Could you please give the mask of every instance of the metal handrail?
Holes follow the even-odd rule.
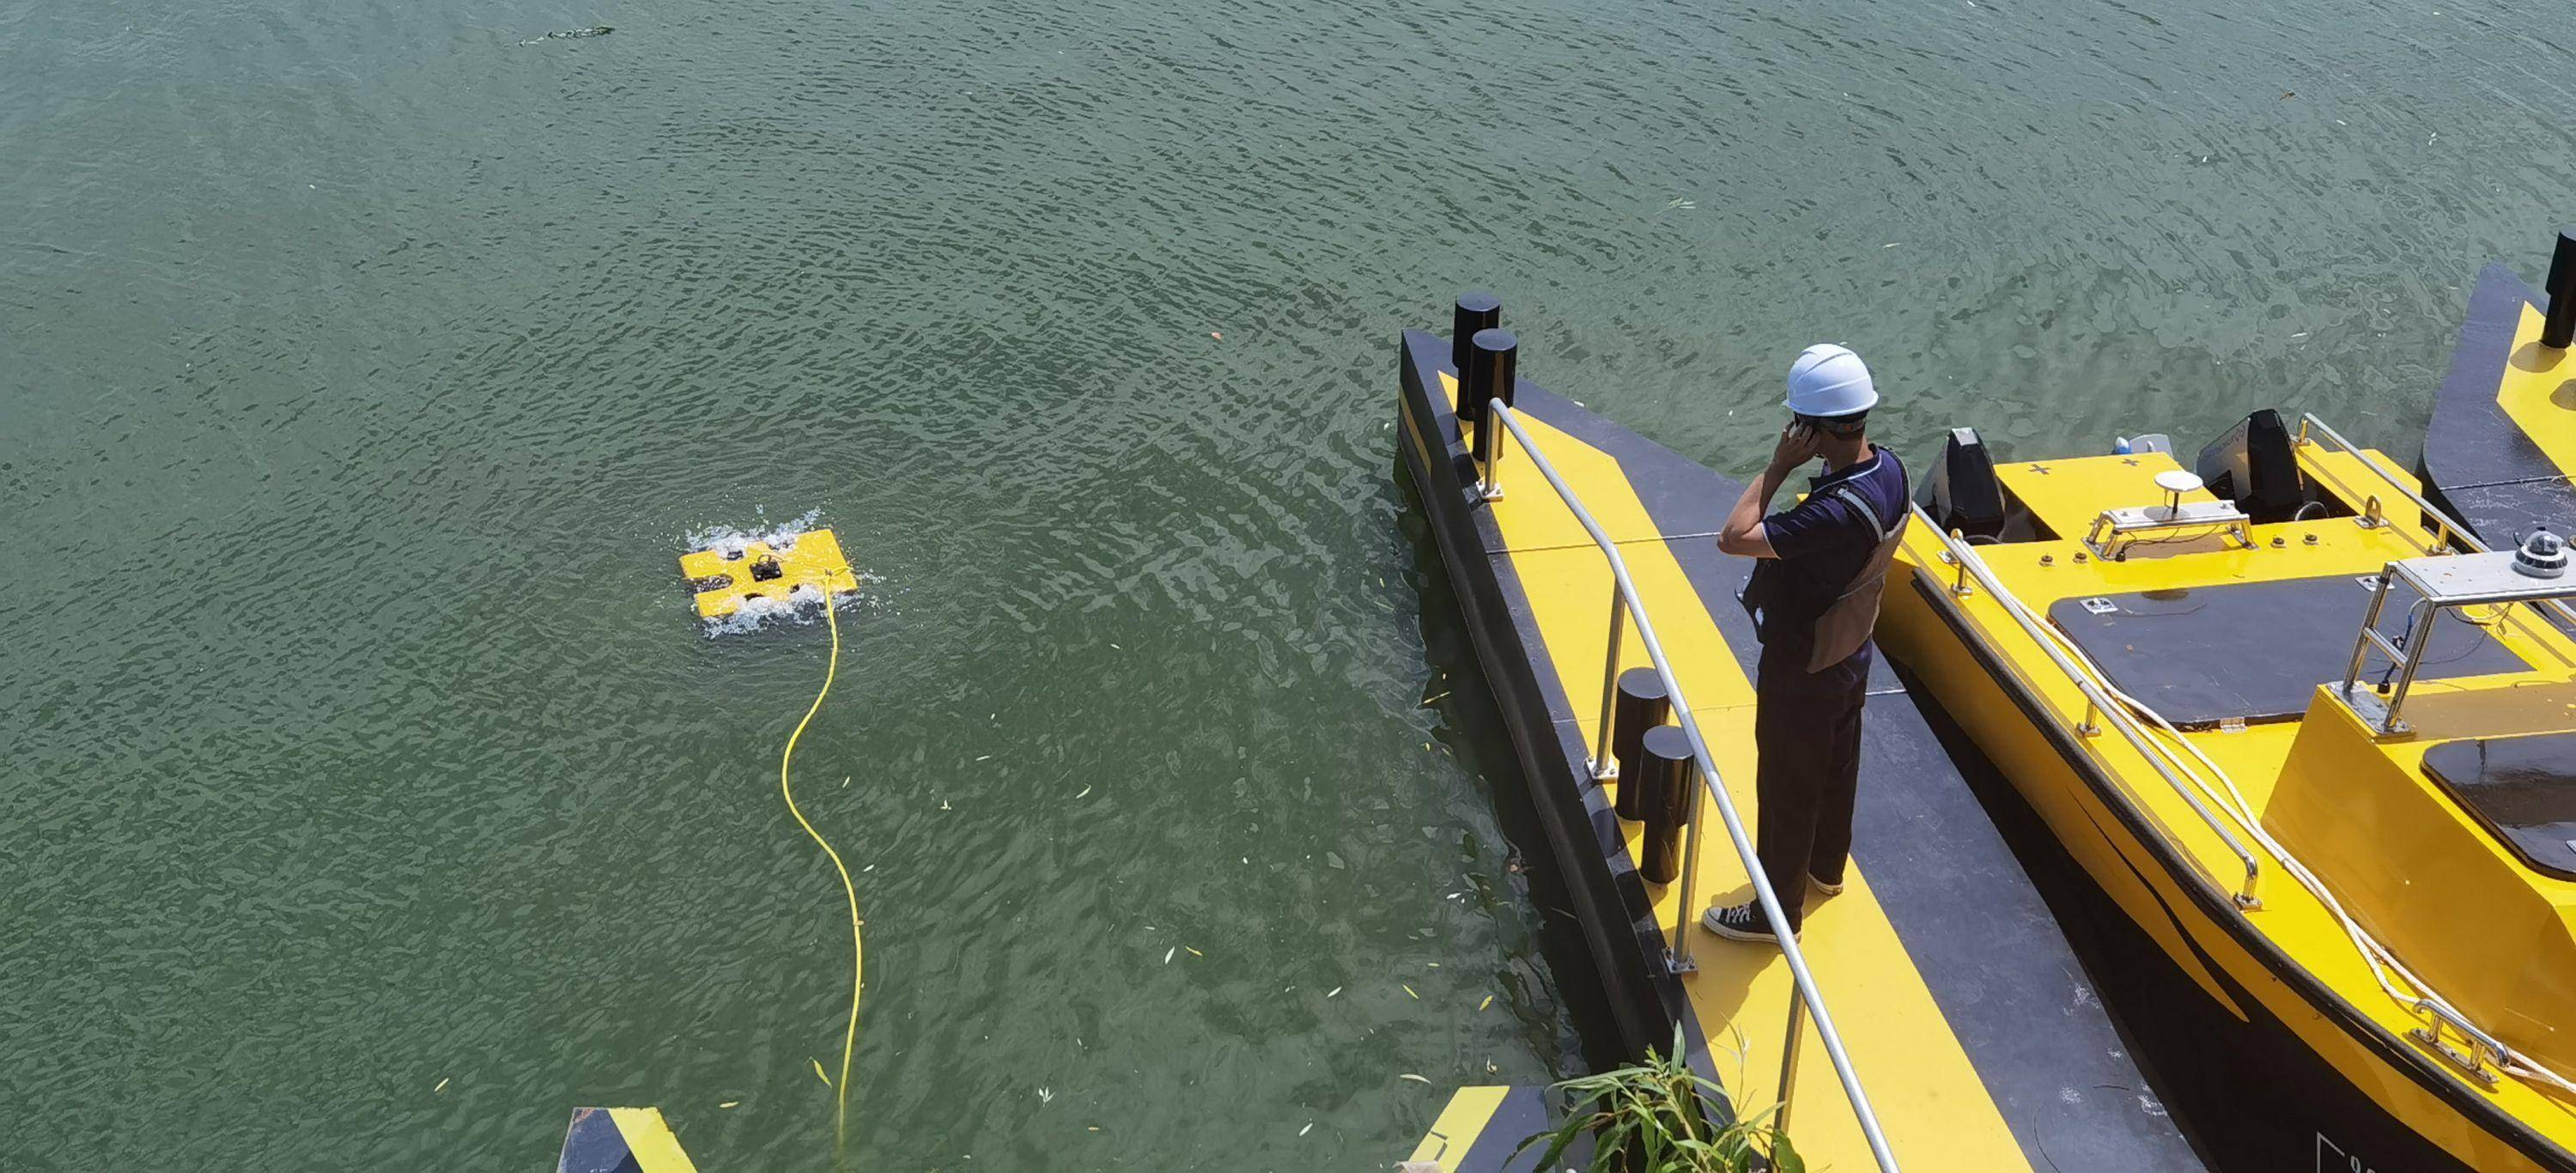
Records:
[[[1497,398],[1489,402],[1482,426],[1507,428],[1534,466],[1602,552],[1613,577],[1615,591],[1664,686],[1673,714],[1690,744],[1701,790],[1694,793],[1694,807],[1701,792],[1713,798],[1790,971],[1795,988],[1780,1096],[1781,1116],[1785,1119],[1790,1093],[1788,1059],[1795,1055],[1800,1007],[1810,1016],[1880,1170],[1893,1173],[1899,1168],[1793,933],[1787,932],[1787,920],[1778,896],[1767,877],[1634,586],[1626,566],[1615,545],[1521,425],[1514,409]],[[1686,851],[1678,931],[1680,965],[1686,963],[1693,914],[1696,852],[1695,834],[1701,820],[1693,819],[1694,845]],[[1489,457],[1475,490],[1488,501],[1500,493],[1493,473],[1503,452],[1497,438],[1487,442]],[[1613,715],[1606,708],[1600,718],[1606,727]],[[1616,677],[1615,642],[1610,674]]]
[[[2312,413],[2303,413],[2298,440],[2301,444],[2311,443],[2308,434],[2311,429],[2321,433],[2419,509],[2421,515],[2438,523],[2437,546],[2456,542],[2476,553],[2492,553],[2492,549],[2460,522],[2433,504],[2380,463],[2369,451],[2354,444]],[[2541,603],[2576,625],[2576,611],[2563,599],[2549,599]]]
[[[2342,451],[2350,455],[2418,508],[2424,516],[2441,524],[2438,534],[2444,544],[2453,541],[2463,542],[2474,552],[2491,552],[2477,536],[2430,502],[2381,465],[2364,449],[2353,443],[2312,413],[2303,413],[2297,443],[2304,444],[2312,442],[2308,434],[2311,429],[2322,433]]]
[[[2018,598],[2001,585],[1971,546],[1947,533],[1918,503],[1910,506],[1917,521],[1940,539],[1953,563],[1976,578],[1998,601],[2002,608],[2077,686],[2088,702],[2088,725],[2095,712],[2105,716],[2137,752],[2141,754],[2242,863],[2245,877],[2233,900],[2241,909],[2261,908],[2258,887],[2260,868],[2256,858],[2147,741],[2143,730],[2122,705],[2115,703],[2089,672],[2064,653],[2050,633],[2039,628],[2019,604]]]

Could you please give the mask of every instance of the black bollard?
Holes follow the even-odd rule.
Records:
[[[1474,384],[1458,381],[1458,392],[1465,394],[1471,388],[1476,394],[1476,410],[1483,411],[1486,400],[1501,400],[1504,407],[1512,406],[1512,393],[1520,384],[1520,338],[1512,338],[1510,331],[1495,326],[1493,330],[1478,330],[1467,342],[1472,351],[1484,351],[1484,357],[1476,361],[1476,372],[1482,379]]]
[[[1497,295],[1483,291],[1470,291],[1459,295],[1454,306],[1452,367],[1462,375],[1466,369],[1466,355],[1471,337],[1478,331],[1499,327],[1501,304]]]
[[[1670,713],[1669,697],[1658,672],[1649,666],[1623,671],[1618,680],[1613,712],[1611,752],[1623,780],[1614,803],[1618,818],[1629,821],[1641,821],[1645,816],[1641,785],[1635,781],[1642,766],[1640,743],[1647,730],[1665,723]]]
[[[2543,346],[2565,350],[2576,337],[2576,228],[2562,228],[2559,233],[2546,283],[2548,302],[2540,341]]]
[[[1660,725],[1644,733],[1640,747],[1640,776],[1628,785],[1642,784],[1641,800],[1645,808],[1645,830],[1640,872],[1650,883],[1671,883],[1681,873],[1681,849],[1683,829],[1688,816],[1692,756],[1687,735],[1677,725]]]
[[[1472,345],[1473,334],[1456,345],[1458,379],[1456,416],[1471,437],[1479,430],[1483,416],[1484,400],[1473,394],[1473,388],[1489,384],[1491,380],[1490,367],[1494,357],[1492,353]]]

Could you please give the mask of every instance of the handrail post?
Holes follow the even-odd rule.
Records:
[[[1696,887],[1702,818],[1701,798],[1704,787],[1713,784],[1714,780],[1702,777],[1695,760],[1687,770],[1690,798],[1687,816],[1680,900],[1677,907],[1674,943],[1667,950],[1667,969],[1672,974],[1694,973],[1697,968],[1691,954],[1691,930],[1696,908]]]
[[[1501,500],[1506,495],[1499,483],[1498,468],[1502,454],[1502,425],[1490,404],[1481,418],[1477,434],[1480,441],[1475,447],[1482,450],[1475,455],[1481,458],[1472,462],[1477,465],[1478,477],[1474,490],[1479,500],[1489,502]]]
[[[1620,670],[1620,656],[1625,610],[1624,601],[1615,578],[1611,584],[1608,636],[1603,689],[1595,751],[1590,765],[1592,778],[1597,782],[1605,782],[1619,777],[1618,764],[1613,758],[1611,749]]]
[[[1793,989],[1783,1047],[1783,1056],[1773,1126],[1777,1131],[1784,1133],[1788,1131],[1796,1067],[1803,1035],[1804,1000]]]

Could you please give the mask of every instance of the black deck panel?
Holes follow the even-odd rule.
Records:
[[[2296,719],[2306,712],[2317,685],[2343,679],[2372,593],[2356,576],[2340,575],[2102,596],[2118,608],[2107,614],[2090,613],[2080,597],[2058,600],[2047,614],[2122,690],[2144,702],[2180,728],[2205,728],[2230,718],[2256,723]],[[2432,642],[2416,678],[2427,680],[2526,670],[2529,665],[2456,610],[2446,610],[2435,624]],[[2404,635],[2406,594],[2395,593],[2380,620],[2381,631],[2395,641]],[[2361,678],[2376,683],[2389,673],[2388,661],[2374,650]]]
[[[1855,860],[2030,1162],[2038,1169],[2196,1170],[2205,1167],[2152,1092],[2040,896],[1882,657],[1874,672],[1864,729],[1863,772],[1855,823]],[[1750,618],[1733,597],[1752,563],[1717,551],[1714,535],[1742,485],[1524,380],[1516,391],[1517,408],[1615,457],[1748,676],[1759,653]],[[1464,595],[1470,573],[1506,582],[1518,608],[1511,621],[1526,663],[1486,665],[1500,692],[1506,675],[1531,679],[1525,690],[1550,708],[1548,729],[1530,741],[1555,744],[1530,781],[1535,788],[1601,793],[1578,782],[1586,752],[1564,696],[1494,528],[1478,524],[1482,572],[1452,563]],[[1410,330],[1404,336],[1412,382],[1433,389],[1450,353],[1446,339]],[[1562,807],[1601,840],[1618,844],[1615,816],[1587,801]],[[1414,402],[1405,408],[1441,428],[1455,428],[1448,407]],[[1620,849],[1610,887],[1645,892]],[[1472,475],[1460,451],[1434,479],[1462,487]],[[1661,940],[1650,919],[1626,924],[1641,954]],[[1513,491],[1548,491],[1524,464],[1519,489],[1509,455],[1503,473]],[[1483,522],[1483,511],[1461,501],[1458,511]]]
[[[2497,396],[2524,308],[2545,306],[2546,297],[2528,288],[2507,266],[2490,263],[2479,274],[2448,372],[2438,390],[2419,467],[2431,495],[2490,546],[2513,544],[2538,521],[2548,521],[2562,533],[2576,523],[2576,485],[2501,408]]]
[[[2563,878],[2576,879],[2576,732],[2448,742],[2428,750],[2423,761],[2426,773],[2532,868]]]

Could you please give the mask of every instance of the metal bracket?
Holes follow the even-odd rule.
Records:
[[[2357,681],[2348,688],[2340,688],[2336,690],[2348,706],[2378,738],[2410,735],[2413,731],[2411,725],[2402,719],[2392,720],[2388,703],[2378,696],[2376,690],[2364,683]]]
[[[1679,976],[1696,973],[1699,967],[1694,960],[1686,956],[1677,955],[1669,946],[1665,951],[1665,963],[1668,975]],[[1689,909],[1685,908],[1681,911],[1687,917]]]
[[[2080,605],[2090,615],[2106,615],[2116,613],[2119,609],[2118,605],[2107,597],[2091,597],[2081,600]]]
[[[1965,598],[1974,594],[1974,587],[1968,582],[1968,569],[1964,559],[1946,548],[1938,555],[1942,561],[1953,566],[1956,570],[1956,576],[1950,590],[1954,597]],[[1950,533],[1950,537],[1954,542],[1963,540],[1962,531],[1954,529]]]
[[[2442,1008],[2429,1002],[2419,1002],[2415,1008],[2429,1015],[2429,1025],[2412,1029],[2407,1033],[2411,1039],[2425,1047],[2469,1079],[2490,1090],[2497,1085],[2495,1073],[2488,1068],[2491,1061],[2500,1065],[2504,1059],[2501,1049],[2493,1045],[2468,1023]],[[2456,1046],[2450,1041],[2454,1036],[2465,1046]]]

